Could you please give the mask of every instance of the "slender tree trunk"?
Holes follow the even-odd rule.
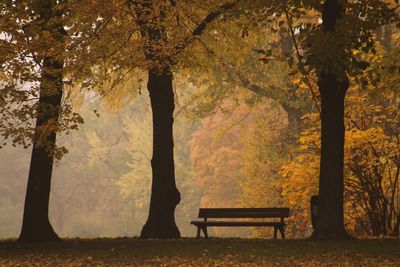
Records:
[[[174,215],[176,206],[180,201],[180,194],[176,186],[175,181],[173,146],[173,129],[174,95],[172,82],[173,78],[172,72],[168,69],[163,71],[153,70],[149,70],[148,90],[150,95],[153,118],[153,156],[151,161],[152,171],[152,186],[149,216],[141,232],[141,238],[180,238],[180,233],[176,225]]]
[[[32,152],[25,203],[22,229],[18,240],[22,242],[43,242],[60,240],[49,222],[48,213],[49,200],[54,156],[53,153],[56,142],[56,127],[58,120],[62,94],[62,72],[63,62],[46,57],[43,62],[41,83],[40,90],[40,95],[37,112],[37,119],[35,131],[35,135]],[[44,127],[51,126],[46,130]]]
[[[321,97],[321,152],[320,167],[319,190],[319,203],[317,223],[314,231],[312,237],[317,239],[336,238],[347,238],[348,236],[344,226],[344,209],[343,205],[344,201],[344,140],[345,136],[344,117],[344,102],[346,92],[349,86],[349,82],[344,70],[338,78],[338,72],[329,68],[319,72],[318,82],[319,90]],[[324,4],[323,15],[323,31],[335,32],[336,21],[341,15],[344,9],[338,4],[338,0],[326,0]]]

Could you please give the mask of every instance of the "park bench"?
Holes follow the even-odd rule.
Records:
[[[278,229],[283,240],[285,237],[285,225],[284,219],[290,216],[290,208],[200,208],[199,211],[198,217],[205,219],[202,221],[194,221],[190,222],[197,227],[197,238],[200,238],[201,231],[203,231],[205,238],[208,238],[207,227],[235,227],[246,226],[269,227],[274,227],[274,239],[276,239]],[[243,220],[207,220],[210,219],[251,219],[249,218],[256,219],[270,218],[268,219],[280,218],[280,221]]]

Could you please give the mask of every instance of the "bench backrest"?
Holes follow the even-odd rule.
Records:
[[[282,218],[289,217],[290,213],[290,208],[200,208],[198,217],[201,218]]]

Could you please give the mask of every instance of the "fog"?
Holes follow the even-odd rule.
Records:
[[[71,136],[59,136],[58,144],[65,145],[70,152],[60,161],[56,162],[53,173],[49,213],[50,220],[56,232],[62,237],[104,237],[139,236],[148,214],[151,180],[151,170],[150,166],[152,137],[150,108],[146,96],[139,96],[134,102],[114,112],[99,107],[100,117],[96,116],[90,103],[85,104],[79,109],[86,122]],[[241,150],[240,137],[235,144],[235,135],[239,136],[237,129],[241,129],[240,123],[233,127],[217,140],[218,130],[235,123],[236,117],[241,118],[240,113],[231,115],[209,117],[202,120],[190,120],[182,116],[176,116],[174,129],[175,141],[175,169],[177,183],[182,199],[176,210],[176,222],[183,236],[195,236],[195,226],[190,225],[190,221],[196,218],[199,207],[235,207],[240,202],[239,181],[241,175],[240,156],[237,152]],[[14,238],[18,237],[21,226],[31,150],[7,145],[1,151],[0,182],[0,237],[5,238]],[[218,234],[233,236],[250,234],[249,230],[239,231],[232,229],[218,229]],[[219,149],[224,152],[219,156],[215,156]],[[226,151],[227,147],[231,150],[236,152]]]

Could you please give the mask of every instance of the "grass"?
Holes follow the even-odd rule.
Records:
[[[280,240],[254,239],[216,239],[212,238],[208,240],[184,239],[178,240],[142,240],[135,238],[120,238],[118,239],[71,239],[58,243],[32,244],[20,244],[11,240],[0,241],[0,266],[132,266],[236,266],[240,265],[245,266],[400,266],[400,240],[389,239],[334,241]]]

